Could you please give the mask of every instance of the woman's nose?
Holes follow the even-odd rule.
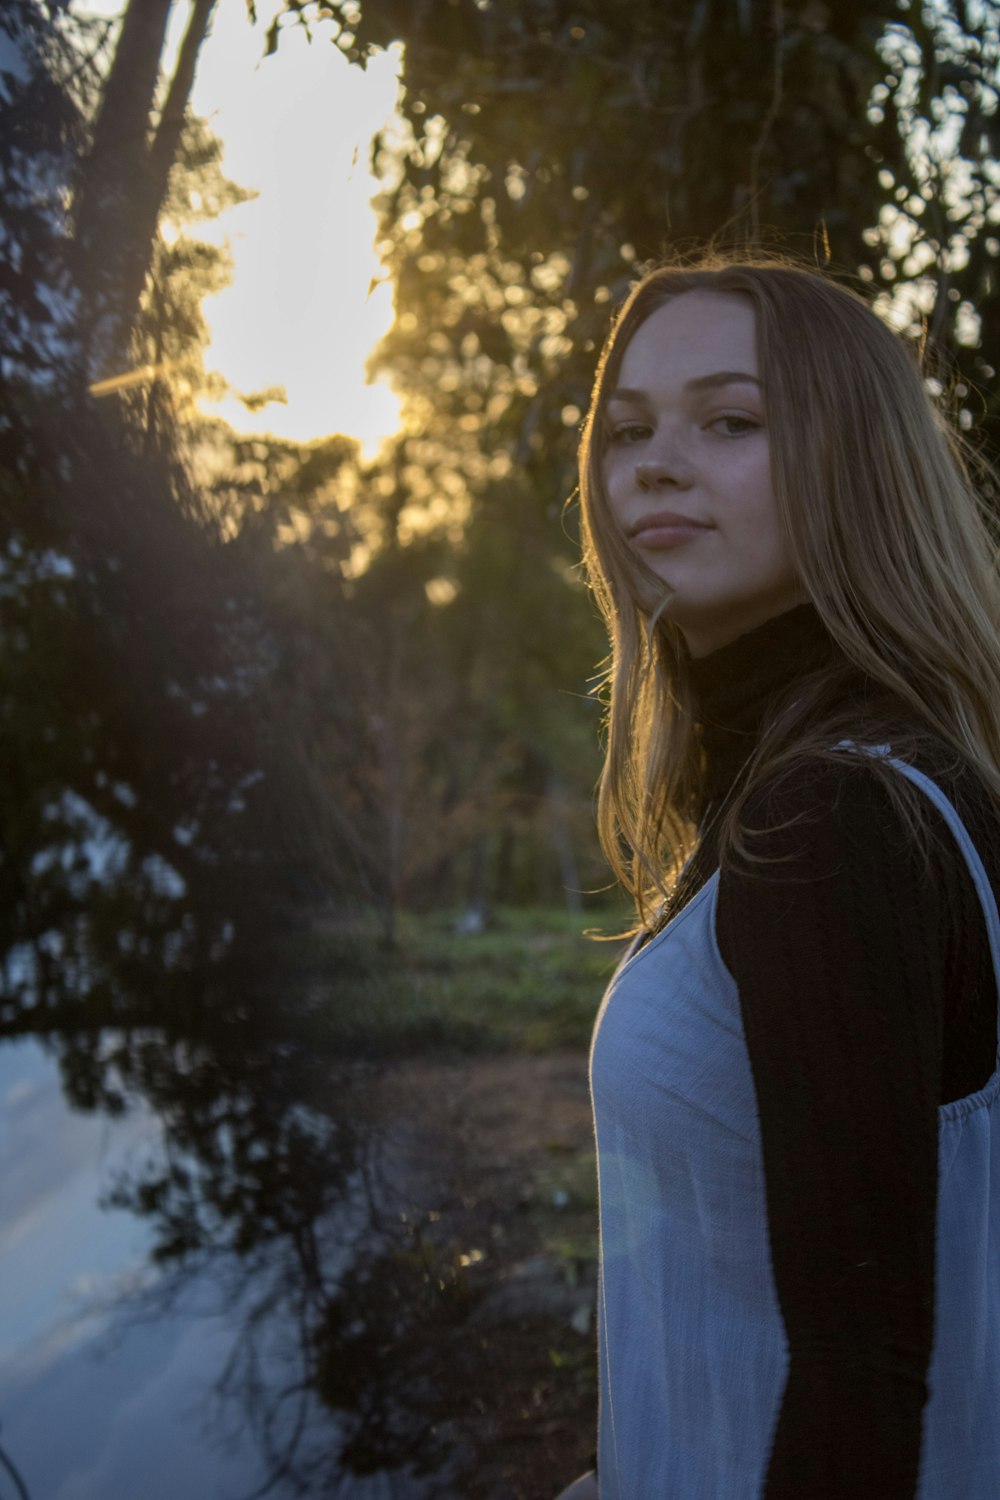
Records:
[[[646,459],[636,464],[635,474],[637,484],[641,490],[651,490],[670,486],[683,488],[688,481],[685,477],[685,466],[676,460],[670,461],[664,459],[652,460]]]

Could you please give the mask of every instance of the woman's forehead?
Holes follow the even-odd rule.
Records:
[[[627,341],[614,384],[616,389],[654,389],[666,384],[705,382],[724,372],[735,372],[759,379],[755,312],[749,298],[735,294],[701,290],[683,292],[651,311]]]

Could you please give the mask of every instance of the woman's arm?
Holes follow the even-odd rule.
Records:
[[[761,854],[791,856],[786,864],[721,873],[716,926],[720,952],[738,987],[760,1118],[773,1269],[789,1346],[789,1372],[762,1499],[914,1500],[933,1331],[937,1173],[937,1112],[945,990],[947,877],[928,879],[907,846],[899,818],[871,770],[814,765],[785,779],[779,789],[750,802],[747,823],[773,830],[749,845]],[[793,828],[776,826],[804,814]]]

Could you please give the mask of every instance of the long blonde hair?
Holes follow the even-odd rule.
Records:
[[[755,310],[759,363],[764,384],[774,495],[793,568],[827,631],[844,654],[799,682],[771,713],[718,830],[720,862],[730,850],[752,860],[740,814],[750,795],[803,755],[844,762],[835,740],[858,729],[858,705],[845,706],[847,685],[867,677],[869,721],[890,726],[895,753],[910,754],[922,743],[937,739],[977,770],[1000,811],[1000,578],[986,506],[971,482],[961,440],[934,404],[912,349],[886,326],[860,296],[813,270],[779,260],[708,258],[691,265],[654,269],[635,286],[618,314],[601,357],[580,452],[582,528],[585,566],[612,642],[606,678],[607,743],[598,801],[598,828],[605,853],[644,923],[669,894],[696,841],[707,769],[695,723],[688,654],[680,629],[650,603],[650,576],[615,523],[604,488],[605,408],[627,345],[642,322],[671,298],[696,289],[749,297]],[[881,761],[867,757],[926,853],[926,799]]]

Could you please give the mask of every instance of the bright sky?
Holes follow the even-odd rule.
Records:
[[[257,0],[258,25],[250,26],[243,0],[219,0],[211,35],[201,49],[192,105],[225,144],[223,168],[230,180],[259,190],[258,199],[231,209],[211,225],[196,227],[200,237],[229,240],[235,263],[232,285],[204,303],[212,337],[205,363],[243,393],[284,385],[288,405],[273,403],[252,414],[235,398],[205,406],[244,432],[269,432],[303,442],[339,431],[359,438],[370,455],[398,426],[399,402],[385,385],[365,385],[365,358],[393,321],[391,289],[386,283],[367,296],[372,278],[381,273],[373,247],[375,216],[368,202],[378,187],[368,171],[370,138],[395,110],[400,54],[377,55],[364,72],[346,63],[332,43],[330,23],[315,26],[311,45],[300,27],[290,27],[273,56],[262,58],[266,29],[281,0]],[[174,0],[169,54],[178,46],[188,18],[189,0]],[[77,9],[117,15],[121,0],[93,0]]]

